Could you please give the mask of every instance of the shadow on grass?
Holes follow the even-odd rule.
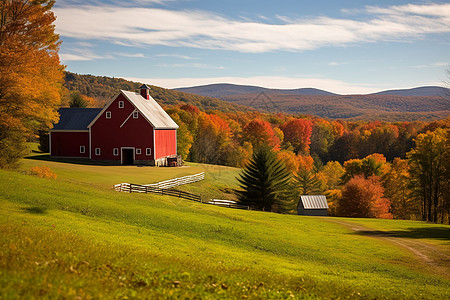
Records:
[[[52,157],[49,155],[35,155],[26,157],[24,158],[26,159],[44,161],[48,161],[55,162],[72,164],[85,165],[89,165],[108,166],[118,166],[118,164],[115,164],[102,161],[94,161],[87,158],[56,158]]]
[[[450,227],[434,227],[432,228],[409,228],[405,230],[389,231],[366,231],[362,230],[360,231],[356,231],[355,234],[367,236],[392,237],[408,238],[419,239],[427,238],[428,239],[435,239],[439,240],[450,241]]]
[[[33,206],[29,207],[23,208],[23,210],[29,213],[36,214],[46,214],[47,212],[47,208],[38,206]]]

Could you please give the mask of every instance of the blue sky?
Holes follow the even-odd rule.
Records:
[[[366,93],[395,88],[407,88],[428,85],[442,85],[450,62],[450,3],[446,1],[363,1],[359,0],[329,1],[320,0],[308,1],[280,0],[276,1],[232,0],[132,0],[126,1],[104,0],[85,1],[75,0],[57,0],[53,10],[57,16],[56,31],[63,41],[60,52],[61,61],[71,72],[124,78],[170,88],[216,83],[230,83],[262,86],[272,88],[292,88],[313,87],[343,94]]]

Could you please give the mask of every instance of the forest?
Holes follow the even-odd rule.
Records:
[[[333,120],[306,114],[275,113],[252,110],[246,107],[238,106],[215,99],[151,86],[150,95],[160,103],[179,126],[177,133],[178,153],[185,161],[241,167],[245,167],[249,162],[255,150],[262,145],[268,145],[292,176],[293,189],[298,193],[292,198],[297,199],[300,194],[326,194],[332,215],[360,217],[372,217],[423,220],[448,223],[450,206],[449,193],[450,150],[449,139],[450,117],[437,121],[427,122],[423,121],[399,122]],[[66,106],[77,93],[88,106],[103,106],[108,96],[113,95],[119,89],[136,90],[140,84],[120,79],[66,73],[65,87],[73,91],[67,93]],[[297,201],[274,206],[271,210],[286,213],[295,213]]]

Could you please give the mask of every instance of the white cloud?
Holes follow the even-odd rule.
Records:
[[[56,31],[63,36],[84,40],[105,40],[124,45],[158,45],[228,50],[251,53],[258,53],[272,51],[303,51],[329,46],[342,46],[362,42],[374,42],[384,40],[396,40],[421,37],[426,34],[450,32],[450,4],[430,4],[428,5],[415,5],[393,6],[385,8],[367,7],[366,11],[369,15],[367,21],[321,17],[293,20],[281,16],[277,17],[285,24],[270,24],[261,22],[236,20],[225,18],[212,13],[201,11],[177,11],[154,8],[138,8],[114,6],[60,6],[54,9],[57,16]]]
[[[151,84],[167,88],[173,88],[186,87],[219,83],[227,83],[243,85],[251,85],[264,87],[268,88],[287,89],[305,88],[308,87],[321,89],[340,94],[364,94],[371,93],[390,88],[394,88],[394,86],[374,86],[367,84],[343,82],[339,80],[323,78],[299,78],[275,76],[257,76],[253,77],[224,77],[202,78],[143,78],[127,77],[124,79]]]
[[[145,55],[142,53],[125,53],[121,52],[119,53],[114,53],[114,55],[127,57],[134,58],[145,58]]]
[[[160,57],[172,57],[177,58],[184,59],[188,60],[195,59],[194,57],[186,56],[187,55],[171,54],[158,54],[155,56]]]

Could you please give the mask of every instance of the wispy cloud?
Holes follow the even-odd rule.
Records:
[[[446,67],[450,65],[450,63],[446,62],[436,62],[431,64],[419,65],[413,66],[413,68],[439,68]]]
[[[125,45],[161,45],[177,47],[189,47],[205,49],[217,49],[253,53],[276,51],[305,51],[330,46],[345,46],[356,43],[419,38],[427,34],[450,32],[450,4],[426,4],[424,5],[413,5],[393,6],[384,8],[371,6],[366,8],[367,20],[363,21],[349,18],[342,19],[323,17],[293,20],[282,16],[277,17],[284,23],[274,24],[252,21],[235,20],[204,11],[179,11],[157,8],[138,8],[115,5],[107,6],[95,6],[89,5],[81,6],[61,5],[54,9],[57,16],[56,31],[63,36],[84,40],[104,40]]]
[[[109,54],[105,55],[98,55],[93,53],[92,50],[85,48],[81,49],[77,48],[79,49],[74,48],[69,52],[63,52],[59,53],[59,56],[62,62],[69,61],[87,61],[101,59],[111,59],[115,58],[113,56]]]
[[[160,57],[170,57],[184,59],[189,60],[196,59],[193,57],[184,55],[174,54],[158,54],[155,56]]]
[[[142,53],[129,53],[120,52],[116,53],[112,53],[114,54],[112,55],[119,56],[134,58],[145,58],[145,55]]]

